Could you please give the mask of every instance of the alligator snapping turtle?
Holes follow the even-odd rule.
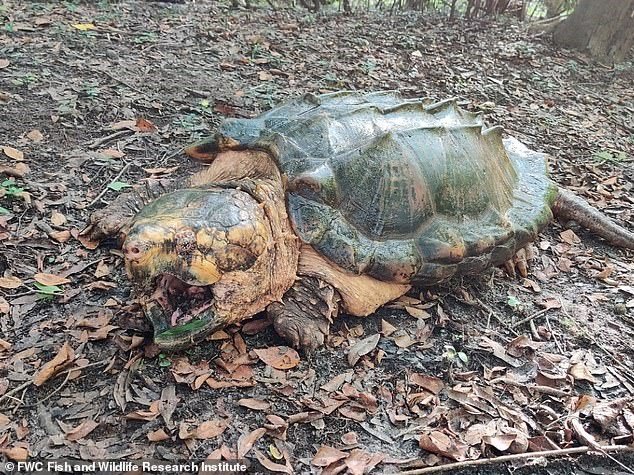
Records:
[[[279,333],[296,346],[313,348],[323,343],[331,321],[339,311],[363,317],[408,291],[413,284],[436,284],[455,275],[473,274],[515,259],[525,273],[521,251],[555,215],[574,220],[615,245],[634,249],[634,235],[547,178],[546,155],[530,150],[514,138],[501,138],[502,127],[484,128],[481,116],[460,109],[454,100],[428,104],[423,100],[407,100],[393,92],[366,93],[342,92],[317,96],[309,94],[273,109],[254,119],[227,119],[214,137],[186,149],[190,156],[212,164],[183,184],[152,182],[130,194],[120,196],[106,208],[94,213],[85,232],[95,238],[124,231],[123,250],[129,277],[141,287],[143,311],[153,324],[155,343],[168,350],[184,346],[227,324],[238,322],[266,309]]]

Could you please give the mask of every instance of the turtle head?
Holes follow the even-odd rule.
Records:
[[[155,342],[163,349],[174,349],[185,346],[222,327],[249,317],[261,310],[267,289],[265,285],[259,285],[273,266],[271,224],[261,204],[249,194],[238,189],[224,188],[202,189],[195,188],[181,190],[162,196],[141,210],[126,236],[123,246],[127,273],[141,294],[141,301],[145,314],[153,324]]]

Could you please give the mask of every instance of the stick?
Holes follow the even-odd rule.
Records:
[[[539,316],[543,315],[545,313],[549,310],[549,308],[545,308],[511,325],[511,328],[516,328],[524,324],[531,321]]]
[[[83,208],[82,209],[90,208],[92,206],[103,197],[108,190],[108,185],[113,182],[117,181],[126,172],[130,165],[130,163],[126,163],[126,164],[114,179],[110,180],[108,183],[100,193],[87,205]]]
[[[447,472],[468,467],[473,467],[482,465],[503,463],[513,461],[543,457],[550,457],[579,454],[583,454],[594,451],[593,447],[583,446],[571,448],[514,454],[490,458],[471,460],[424,468],[402,471],[401,475],[421,475],[434,473]],[[599,447],[602,452],[629,452],[634,451],[634,447],[625,445],[611,445]]]
[[[99,147],[104,144],[114,140],[118,138],[133,134],[134,131],[127,129],[123,129],[115,132],[104,137],[95,140],[88,146],[91,150]]]

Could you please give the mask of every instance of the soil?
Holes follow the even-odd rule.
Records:
[[[479,276],[417,291],[365,319],[342,317],[334,325],[327,345],[287,370],[268,357],[284,344],[262,315],[181,353],[163,354],[154,347],[124,270],[116,241],[96,247],[77,238],[92,212],[148,177],[184,177],[200,167],[182,156],[181,148],[211,133],[224,117],[251,117],[289,97],[344,89],[401,91],[406,97],[457,98],[464,107],[484,114],[489,124],[499,124],[530,147],[551,154],[552,179],[583,197],[627,228],[632,226],[634,195],[634,68],[631,61],[611,68],[577,52],[553,48],[548,36],[512,19],[456,21],[409,12],[307,13],[301,10],[233,9],[219,2],[25,2],[5,0],[0,3],[0,167],[15,183],[2,182],[0,231],[0,458],[157,459],[173,460],[245,456],[252,473],[287,472],[334,473],[346,464],[350,473],[381,472],[550,448],[631,443],[634,384],[634,253],[610,247],[571,223],[553,223],[538,239],[528,279],[512,278],[498,268]],[[495,465],[488,473],[627,473],[602,455],[519,468],[515,464]],[[347,357],[356,343],[380,332],[382,337],[351,367]],[[324,446],[342,451],[324,457]],[[634,465],[630,457],[614,456],[626,464]]]

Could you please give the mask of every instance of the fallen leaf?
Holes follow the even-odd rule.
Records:
[[[135,131],[136,129],[136,120],[123,120],[112,124],[111,127],[114,130],[118,130],[126,128]]]
[[[594,376],[590,372],[587,367],[584,363],[580,361],[570,366],[568,370],[568,374],[570,374],[576,380],[584,380],[594,384],[597,382]]]
[[[10,289],[14,289],[19,287],[23,284],[22,280],[16,277],[12,276],[8,277],[0,277],[0,288]]]
[[[9,303],[8,302],[4,297],[0,296],[0,313],[5,314],[9,313],[11,308]]]
[[[157,442],[167,440],[170,438],[168,434],[162,429],[158,429],[158,430],[151,432],[150,431],[147,435],[148,440],[152,442]]]
[[[40,142],[44,139],[44,135],[39,130],[35,129],[32,130],[26,134],[26,137],[33,142],[37,142],[36,143]]]
[[[260,360],[266,364],[276,369],[284,370],[292,368],[298,365],[300,361],[300,358],[296,350],[292,348],[284,346],[277,346],[279,347],[274,347],[262,349],[254,349],[254,351]]]
[[[268,431],[264,428],[259,428],[247,434],[244,434],[239,437],[237,445],[237,458],[240,459],[244,458],[251,449],[255,443]]]
[[[135,123],[136,130],[140,132],[151,133],[156,132],[157,128],[152,122],[146,119],[142,118],[138,118]]]
[[[405,310],[406,310],[408,314],[415,318],[420,319],[428,319],[432,316],[427,311],[415,307],[409,306],[405,306]]]
[[[447,457],[457,461],[461,461],[466,459],[467,453],[469,446],[457,440],[450,437],[444,433],[439,431],[434,431],[429,434],[422,434],[419,440],[419,446],[423,449],[433,453]]]
[[[8,59],[4,58],[0,58],[0,69],[3,69],[9,66],[10,65],[10,61]]]
[[[33,278],[39,283],[45,286],[56,286],[72,282],[69,279],[65,277],[47,273],[36,273]]]
[[[434,394],[438,394],[444,387],[444,383],[441,379],[431,376],[426,375],[419,373],[412,373],[409,378],[412,383],[425,389],[430,392]]]
[[[96,28],[94,24],[92,23],[79,23],[75,24],[71,25],[78,30],[83,31],[87,31],[92,30]]]
[[[270,404],[266,401],[260,399],[252,398],[243,398],[238,401],[239,405],[250,409],[262,411],[266,411],[270,408]]]
[[[517,437],[517,434],[499,434],[491,436],[483,436],[482,439],[483,442],[494,447],[500,451],[507,451],[510,447]]]
[[[90,419],[87,419],[78,426],[67,433],[65,437],[67,440],[74,441],[80,440],[86,436],[99,426],[100,424]]]
[[[579,237],[572,230],[568,229],[560,233],[560,238],[566,243],[571,245],[576,243],[580,243],[581,241]]]
[[[269,81],[273,79],[273,75],[271,74],[267,71],[260,71],[258,75],[259,80],[262,81]]]
[[[12,147],[8,146],[4,146],[3,149],[4,154],[8,156],[8,157],[19,161],[24,159],[24,153]]]
[[[28,454],[28,449],[21,447],[12,447],[8,448],[0,448],[0,452],[6,455],[10,459],[16,461],[26,461]]]
[[[191,431],[188,431],[184,423],[181,424],[178,435],[181,440],[192,439],[199,439],[204,440],[216,437],[222,434],[227,429],[227,423],[222,420],[213,420],[209,421],[206,421],[202,423],[197,427]]]
[[[312,465],[320,467],[325,467],[335,462],[343,459],[347,457],[348,453],[342,451],[332,447],[322,445],[318,450],[311,462]]]
[[[348,362],[350,366],[355,366],[359,359],[363,356],[369,353],[375,349],[380,339],[380,334],[377,333],[356,342],[350,349],[347,356]]]
[[[397,330],[397,328],[387,321],[383,319],[381,321],[381,332],[385,337],[389,336]]]
[[[67,221],[66,217],[63,214],[56,211],[53,211],[50,219],[52,224],[56,226],[63,226]]]
[[[75,357],[73,349],[65,342],[55,357],[50,361],[46,363],[37,371],[33,377],[33,384],[40,386],[63,369],[65,366],[73,361]]]
[[[94,273],[94,276],[99,279],[106,276],[110,274],[110,269],[108,265],[102,260],[100,260],[98,264]]]
[[[285,465],[278,464],[273,462],[269,459],[263,454],[259,451],[256,450],[255,453],[257,460],[258,458],[259,463],[263,465],[266,469],[273,472],[277,472],[288,473],[289,475],[293,473],[293,469]]]

